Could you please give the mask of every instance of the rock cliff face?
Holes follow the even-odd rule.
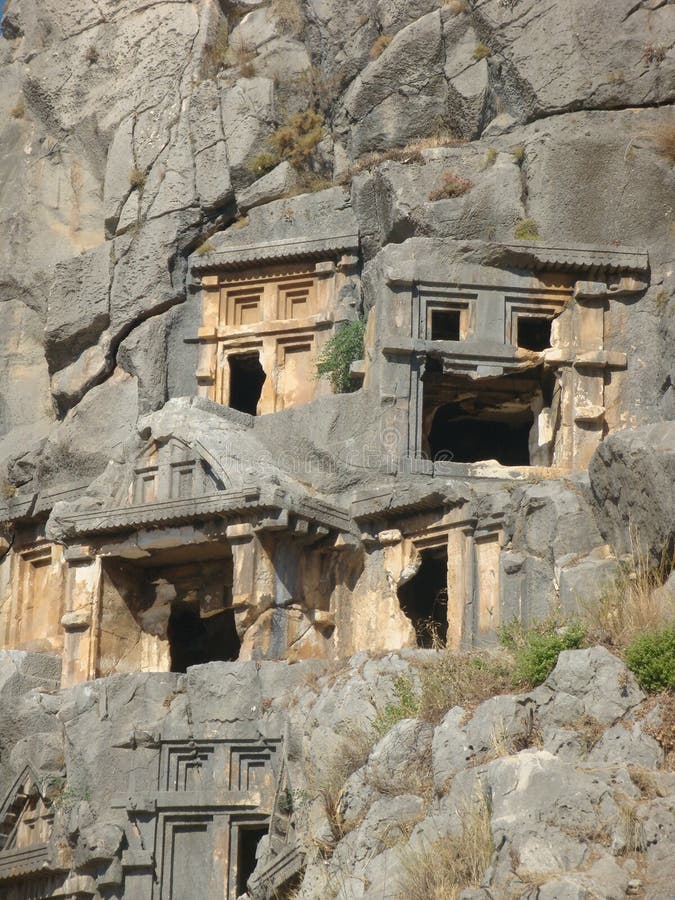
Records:
[[[501,625],[575,613],[579,600],[592,600],[636,552],[651,563],[673,558],[675,456],[675,241],[675,6],[667,0],[407,0],[6,0],[0,47],[0,895],[19,897],[179,898],[296,895],[300,898],[431,896],[421,874],[435,853],[464,856],[470,835],[485,838],[465,900],[518,896],[542,899],[671,895],[671,709],[646,700],[619,660],[599,649],[564,654],[553,675],[535,692],[446,709],[433,723],[414,704],[385,735],[386,711],[419,689],[419,667],[439,642],[456,651],[493,645]]]
[[[32,797],[30,823],[46,823],[41,868],[58,873],[47,896],[147,898],[157,896],[214,897],[243,895],[247,878],[251,898],[458,897],[449,874],[475,871],[475,886],[460,893],[465,900],[511,897],[579,898],[639,896],[663,900],[672,894],[673,847],[672,699],[646,700],[629,671],[603,648],[564,652],[546,683],[528,694],[499,696],[466,708],[416,705],[420,675],[439,664],[436,651],[415,651],[373,659],[362,653],[337,670],[319,662],[210,663],[180,674],[121,675],[56,692],[57,666],[43,656],[14,651],[0,653],[1,725],[0,788],[18,808]],[[24,834],[24,858],[0,852],[0,876],[37,856]],[[257,864],[245,840],[247,833],[259,841]],[[51,816],[39,808],[43,796],[50,802]]]

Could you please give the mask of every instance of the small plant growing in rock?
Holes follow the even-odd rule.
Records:
[[[388,704],[379,712],[373,723],[374,734],[380,739],[386,734],[400,721],[407,718],[415,718],[419,713],[419,698],[411,677],[401,675],[394,681],[394,690],[397,700]]]
[[[336,393],[349,393],[355,389],[350,375],[350,367],[352,363],[364,358],[365,319],[360,319],[348,323],[339,328],[323,347],[318,360],[316,370],[318,378],[327,377]]]
[[[645,46],[643,54],[644,61],[647,65],[651,65],[653,63],[659,64],[665,60],[667,52],[666,47],[662,44],[656,44],[650,43]]]
[[[10,116],[15,119],[23,119],[25,115],[25,103],[23,97],[20,97],[19,99],[10,111]]]
[[[442,182],[440,187],[430,193],[429,200],[433,202],[443,199],[450,199],[459,197],[465,194],[471,190],[473,186],[473,182],[468,179],[465,179],[454,173],[450,172],[446,172],[443,176]]]
[[[560,653],[565,650],[578,649],[582,646],[586,633],[586,628],[578,621],[559,628],[555,622],[544,622],[526,630],[520,623],[514,623],[502,629],[500,636],[502,644],[514,653],[516,661],[516,681],[521,684],[535,686],[543,682],[555,667]]]
[[[282,161],[288,160],[298,172],[307,172],[317,147],[323,136],[323,116],[311,109],[294,114],[269,137],[267,142],[271,149],[263,151],[250,161],[249,169],[259,177],[267,173]]]
[[[208,239],[196,249],[195,253],[199,256],[207,255],[212,252],[215,248],[214,244]]]
[[[377,39],[371,48],[369,56],[372,61],[376,60],[390,44],[393,39],[393,35],[381,34]]]
[[[142,189],[146,182],[147,175],[142,169],[137,166],[133,166],[129,173],[129,182],[131,187],[135,189]]]
[[[444,0],[444,6],[448,6],[453,14],[457,15],[469,12],[470,8],[467,0]]]
[[[646,691],[655,692],[670,691],[675,690],[675,624],[658,631],[648,632],[636,637],[626,650],[626,661],[628,666],[635,675],[641,687]]]
[[[484,154],[483,163],[483,168],[488,168],[492,166],[496,161],[498,154],[497,150],[494,148],[488,148]]]
[[[287,124],[283,125],[270,137],[269,142],[281,160],[287,159],[298,171],[306,168],[322,138],[323,130],[323,115],[312,110],[296,113]]]
[[[488,58],[492,55],[492,52],[488,46],[483,43],[479,43],[476,47],[473,52],[473,58],[478,61]]]
[[[675,755],[675,695],[671,692],[663,694],[659,697],[658,712],[658,721],[648,725],[645,729],[661,746],[666,756],[666,767],[672,771],[675,767],[673,763]]]
[[[511,149],[511,153],[516,163],[520,165],[524,161],[525,155],[525,149],[523,145],[518,145]]]
[[[248,163],[248,167],[251,172],[258,177],[262,177],[276,167],[280,161],[277,154],[270,151],[263,151],[258,154]]]
[[[228,61],[229,35],[228,24],[226,20],[220,21],[212,38],[205,43],[202,53],[202,64],[203,74],[205,78],[212,78],[216,76],[219,71],[227,65]]]
[[[540,239],[538,223],[532,218],[526,218],[519,221],[515,227],[514,232],[514,238],[520,240],[529,240],[536,241]]]
[[[17,492],[17,488],[12,485],[7,481],[3,479],[4,480],[0,480],[0,498],[7,500],[11,499],[15,496]]]
[[[99,53],[97,49],[94,45],[89,45],[87,49],[85,54],[85,58],[90,65],[95,64],[99,59]]]

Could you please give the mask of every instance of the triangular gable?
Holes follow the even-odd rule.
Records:
[[[47,844],[51,835],[53,813],[42,798],[30,769],[26,767],[10,790],[0,811],[0,858],[11,851],[26,850],[34,846],[43,846]]]
[[[189,500],[214,494],[229,486],[229,481],[214,458],[197,441],[193,446],[174,437],[165,441],[151,440],[142,450],[133,465],[131,476],[117,493],[118,508],[148,505],[174,500]]]

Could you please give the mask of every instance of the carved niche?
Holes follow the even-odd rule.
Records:
[[[246,890],[246,882],[255,867],[255,850],[259,839],[268,832],[276,791],[276,779],[280,764],[281,740],[211,740],[165,741],[161,742],[156,791],[150,795],[138,796],[130,785],[130,794],[115,800],[115,806],[126,808],[129,821],[127,832],[128,848],[123,855],[124,895],[127,900],[191,900],[197,897],[235,899]]]
[[[197,377],[200,395],[252,415],[276,412],[312,400],[325,386],[315,378],[316,361],[322,347],[332,332],[337,281],[342,279],[333,261],[321,262],[306,261],[263,266],[254,270],[222,272],[203,276],[202,326],[199,331],[200,356]]]

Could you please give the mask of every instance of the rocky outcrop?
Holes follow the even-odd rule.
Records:
[[[328,894],[345,899],[403,895],[410,873],[427,867],[430,849],[441,867],[447,864],[470,821],[484,823],[485,865],[465,897],[507,896],[509,892],[549,897],[586,896],[666,898],[671,876],[673,778],[663,752],[673,750],[658,722],[671,714],[668,698],[648,702],[623,664],[603,648],[563,652],[547,682],[528,694],[496,696],[475,707],[454,707],[432,722],[415,717],[415,703],[399,708],[402,681],[409,686],[411,700],[420,693],[419,672],[440,662],[436,651],[372,659],[363,654],[333,672],[323,663],[215,663],[191,668],[185,676],[155,674],[118,676],[52,694],[50,664],[41,656],[1,653],[3,706],[10,690],[16,710],[11,727],[15,750],[1,760],[3,784],[9,784],[27,764],[56,813],[51,841],[65,840],[72,847],[72,870],[104,885],[119,897],[126,863],[119,846],[131,839],[136,806],[119,797],[151,797],[161,748],[205,747],[225,735],[232,744],[242,739],[252,748],[282,739],[284,775],[275,814],[286,820],[301,862],[298,896],[311,900]],[[266,872],[280,845],[272,831],[259,850],[258,873]],[[251,880],[250,897],[272,896],[256,874]]]
[[[672,493],[675,482],[675,425],[668,423],[634,429],[611,437],[600,446],[590,466],[591,488],[599,510],[598,520],[604,535],[620,552],[628,553],[637,548],[657,565],[672,557],[675,532],[675,498]]]

